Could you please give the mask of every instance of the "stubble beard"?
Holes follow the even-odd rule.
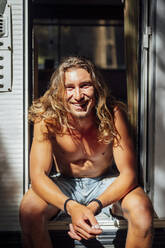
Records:
[[[92,111],[88,112],[85,112],[85,114],[82,110],[82,112],[74,111],[70,111],[70,113],[73,117],[74,118],[78,120],[83,120],[90,116],[91,112]]]

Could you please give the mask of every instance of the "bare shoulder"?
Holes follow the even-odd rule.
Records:
[[[44,120],[36,119],[38,120],[35,120],[33,128],[33,141],[36,141],[41,142],[47,140],[48,140],[48,129],[46,123],[45,124]]]
[[[119,144],[122,146],[125,144],[133,146],[133,139],[131,131],[131,127],[129,121],[127,112],[121,108],[117,106],[114,110],[114,122],[117,133],[117,138],[114,142],[114,145]]]
[[[118,107],[120,106],[116,106],[114,109],[114,118],[115,128],[116,126],[117,130],[123,128],[129,129],[129,126],[128,115],[126,111],[127,110],[123,110],[125,109]]]

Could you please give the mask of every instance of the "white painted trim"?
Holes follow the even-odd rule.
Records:
[[[28,4],[28,0],[25,0],[24,3],[24,55],[25,53],[24,60],[24,102],[24,189],[25,193],[28,189],[29,179],[29,173],[28,175],[29,167],[29,136],[28,113],[28,108],[29,104],[28,99],[28,93],[29,87],[28,89],[29,79],[28,73],[29,67],[29,63],[28,56],[29,58],[28,51],[29,47],[28,42],[28,26],[29,22],[28,17],[28,9],[29,11]]]

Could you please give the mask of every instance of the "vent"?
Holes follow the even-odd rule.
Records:
[[[12,77],[12,45],[11,38],[12,40],[11,33],[12,26],[11,23],[11,6],[9,5],[4,5],[6,6],[4,11],[3,16],[0,11],[0,92],[7,92],[11,91]]]
[[[0,16],[0,37],[5,36],[6,32],[6,21],[4,17]]]

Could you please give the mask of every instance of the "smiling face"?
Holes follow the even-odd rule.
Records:
[[[65,84],[65,100],[69,109],[69,110],[73,117],[79,118],[83,118],[87,117],[92,114],[92,111],[95,104],[95,93],[94,86],[92,82],[90,74],[84,69],[80,68],[70,68],[72,69],[68,69],[65,73],[64,86]]]

